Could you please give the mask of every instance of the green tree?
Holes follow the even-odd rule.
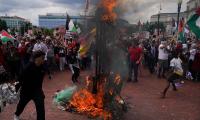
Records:
[[[27,31],[32,28],[32,24],[29,22],[27,23],[25,23],[25,32],[29,32]]]
[[[152,34],[154,34],[155,29],[158,29],[158,23],[152,23],[148,25],[147,23],[145,28],[146,30],[147,31],[148,31]],[[159,29],[160,27],[161,32],[165,32],[166,28],[165,30],[165,26],[163,22],[160,22],[159,25]]]
[[[134,25],[131,25],[127,27],[127,33],[128,35],[132,35],[132,33],[134,33],[138,32],[138,26]]]
[[[12,28],[10,32],[12,34],[10,35],[15,35],[16,29],[14,28]]]
[[[55,30],[51,29],[41,28],[43,29],[41,29],[43,34],[49,36],[53,36],[53,31]]]
[[[0,31],[3,30],[7,30],[8,28],[6,22],[6,21],[0,19]]]

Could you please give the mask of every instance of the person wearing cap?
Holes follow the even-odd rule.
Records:
[[[37,113],[37,120],[45,120],[45,116],[44,99],[45,97],[42,89],[43,79],[45,74],[45,70],[43,66],[44,65],[44,61],[45,53],[41,52],[43,51],[38,51],[33,54],[31,62],[23,69],[20,75],[19,80],[19,84],[21,88],[20,91],[20,100],[17,106],[17,109],[14,116],[14,120],[19,120],[19,117],[23,111],[25,107],[28,103],[29,101],[33,100],[35,104]]]

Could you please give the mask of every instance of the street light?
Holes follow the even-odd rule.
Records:
[[[157,33],[158,31],[158,37],[160,34],[160,24],[159,26],[160,22],[160,12],[159,10],[158,17],[158,29]]]
[[[160,13],[162,9],[161,4],[160,2],[160,8],[158,14],[158,27],[157,25],[158,29],[157,27],[158,31],[157,32],[159,33],[157,33],[159,37],[160,33],[160,24],[159,26],[160,22]]]
[[[182,3],[183,0],[177,0],[178,8],[177,23],[177,26],[179,26],[180,13],[181,9]],[[178,27],[177,28],[178,30]]]

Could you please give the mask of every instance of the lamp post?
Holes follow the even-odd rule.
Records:
[[[161,4],[160,2],[160,8],[158,14],[158,27],[157,25],[158,29],[157,27],[158,31],[157,30],[158,33],[158,37],[160,34],[160,13],[162,9]]]
[[[158,32],[157,30],[158,33],[158,37],[160,34],[160,12],[159,10],[158,17]]]
[[[182,0],[177,0],[178,5],[178,9],[177,22],[177,26],[179,26],[180,13],[182,4]],[[178,27],[177,28],[178,30]]]

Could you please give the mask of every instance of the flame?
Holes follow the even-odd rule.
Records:
[[[101,117],[105,120],[110,120],[112,116],[111,113],[107,112],[108,111],[104,110],[103,97],[104,99],[104,88],[102,83],[102,85],[98,85],[98,93],[96,95],[92,94],[88,88],[88,85],[89,87],[91,83],[91,79],[88,75],[88,77],[86,77],[86,88],[80,90],[73,95],[71,100],[70,101],[70,106],[71,108],[75,108],[76,112],[85,114],[89,116],[94,118],[97,117]]]
[[[99,80],[103,83],[99,84],[98,85],[98,93],[96,94],[92,94],[91,91],[92,77],[88,76],[86,78],[86,87],[76,92],[72,97],[69,103],[69,107],[74,109],[77,112],[82,114],[86,114],[88,116],[93,117],[91,118],[101,117],[105,120],[110,120],[112,119],[112,115],[111,112],[105,110],[104,107],[105,107],[104,104],[105,100],[104,99],[104,95],[106,90],[105,89],[105,85],[107,81],[107,78],[105,77],[101,78],[101,80]],[[115,85],[119,85],[121,83],[121,79],[120,75],[117,74],[114,79],[114,83]],[[118,101],[118,103],[122,103],[123,102],[120,96],[118,95],[116,95],[115,98],[116,101]],[[108,91],[111,96],[116,94],[115,93],[114,88],[110,88],[109,91]]]
[[[114,9],[117,5],[117,0],[102,0],[101,2],[101,6],[104,8],[105,12],[102,16],[102,20],[108,22],[114,22],[116,20],[117,16],[117,15],[114,11]]]
[[[115,83],[117,85],[119,85],[121,81],[121,78],[119,74],[117,74],[115,78],[114,84]]]

